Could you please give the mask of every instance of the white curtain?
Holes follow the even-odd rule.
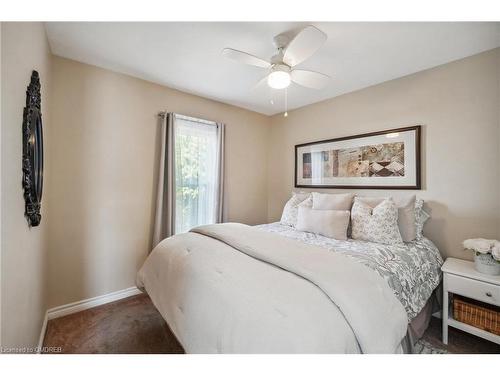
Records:
[[[165,238],[177,233],[186,232],[193,227],[205,224],[218,223],[223,221],[224,139],[224,124],[217,123],[189,117],[177,114],[169,113],[165,116],[162,126],[162,142],[155,224],[153,238],[153,247]]]

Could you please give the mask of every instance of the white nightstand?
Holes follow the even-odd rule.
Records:
[[[500,276],[492,276],[481,273],[475,270],[474,263],[470,261],[466,261],[453,258],[448,258],[442,266],[443,276],[443,300],[442,339],[444,344],[448,344],[448,325],[464,331],[494,342],[500,345],[500,336],[491,333],[463,323],[455,320],[449,314],[449,293],[454,293],[476,300],[488,303],[496,306],[500,306]]]

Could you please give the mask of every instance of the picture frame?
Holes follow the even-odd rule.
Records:
[[[421,190],[421,124],[416,126],[404,127],[331,139],[295,145],[295,188],[328,188],[351,189],[396,189]]]

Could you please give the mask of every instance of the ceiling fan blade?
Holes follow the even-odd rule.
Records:
[[[330,77],[324,74],[312,71],[304,70],[291,70],[291,80],[296,83],[305,87],[316,89],[321,89],[325,87],[329,83]]]
[[[265,74],[267,75],[260,80],[253,86],[253,90],[261,90],[265,88],[269,88],[268,84],[267,86],[268,74]]]
[[[289,43],[284,52],[283,61],[288,65],[292,67],[304,61],[312,55],[323,45],[327,38],[325,33],[313,26],[307,26],[297,34],[293,40]]]
[[[260,58],[245,52],[240,51],[229,48],[224,48],[222,52],[223,56],[236,61],[246,64],[264,68],[269,68],[271,64],[268,62]]]

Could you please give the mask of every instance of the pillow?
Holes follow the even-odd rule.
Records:
[[[296,228],[297,230],[314,233],[339,240],[347,240],[347,228],[349,223],[350,213],[349,211],[339,210],[316,210],[303,206],[299,206],[298,211],[298,216]]]
[[[283,225],[292,226],[290,227],[295,227],[297,220],[297,213],[298,215],[297,207],[300,203],[310,197],[310,193],[298,193],[292,192],[292,196],[287,202],[284,207],[282,215],[280,222]]]
[[[394,202],[391,198],[384,199],[380,204],[373,208],[356,197],[351,211],[352,229],[352,238],[355,239],[391,245],[403,243],[398,226],[398,210]]]
[[[310,195],[310,196],[299,204],[299,207],[303,207],[312,208],[313,206],[313,202],[312,195]]]
[[[403,242],[410,242],[416,239],[417,235],[416,226],[416,217],[415,212],[416,198],[414,194],[409,197],[395,199],[395,203],[398,209],[398,226]],[[372,208],[376,207],[380,203],[387,198],[358,197],[359,201],[363,202]]]
[[[312,208],[316,210],[350,210],[352,205],[354,194],[350,193],[340,194],[329,194],[314,192],[312,192],[312,201],[313,205]]]
[[[430,216],[423,208],[424,201],[421,199],[417,199],[415,203],[415,211],[416,233],[416,238],[420,240],[423,236],[423,228],[425,223],[430,217]]]

